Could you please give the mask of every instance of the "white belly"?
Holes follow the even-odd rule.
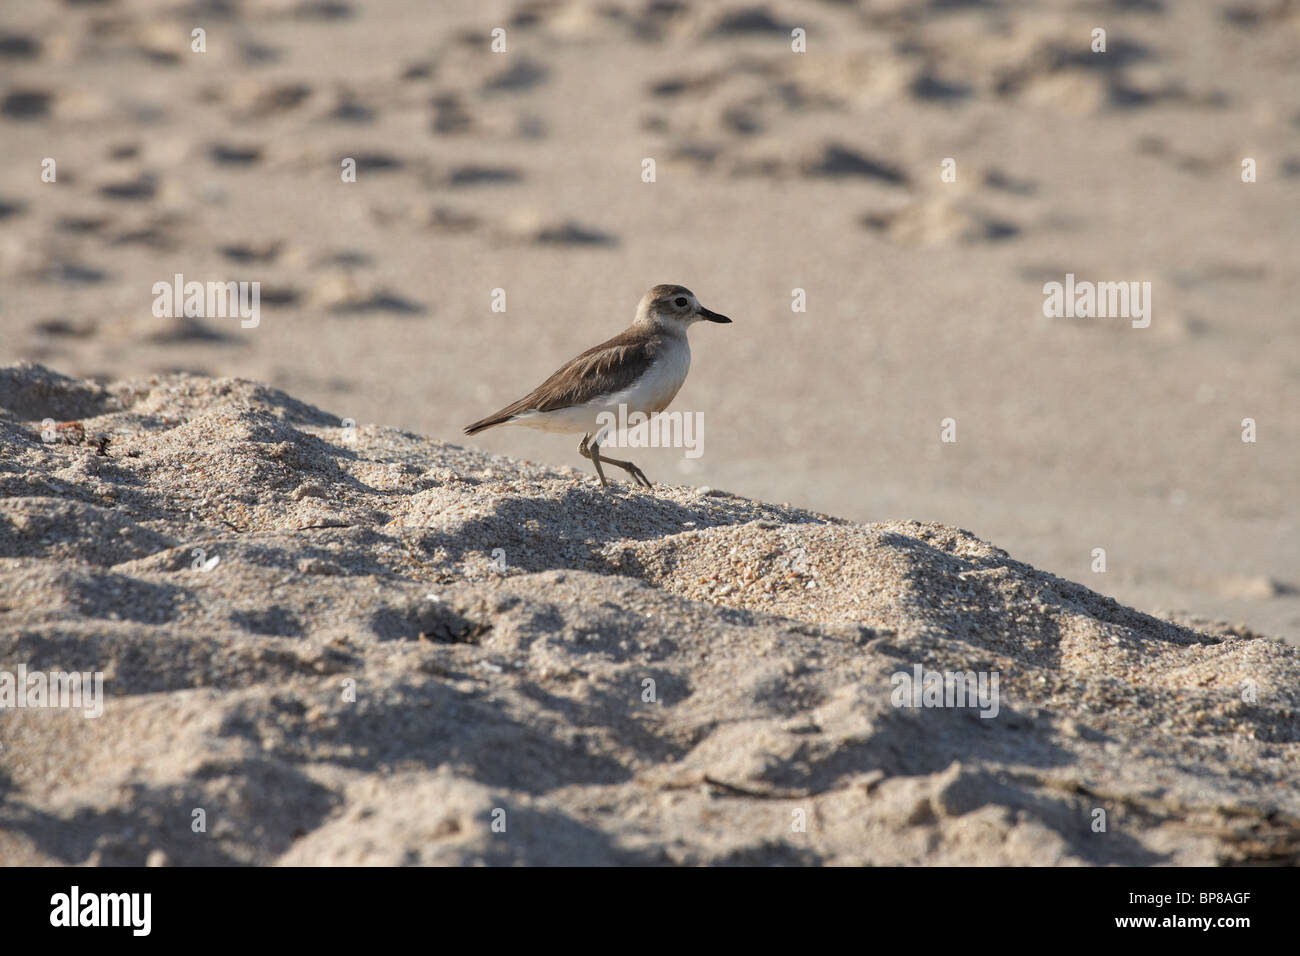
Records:
[[[544,431],[579,434],[596,433],[608,418],[602,418],[602,412],[612,416],[615,421],[623,420],[634,413],[650,414],[665,410],[686,379],[690,364],[690,348],[683,335],[660,354],[648,370],[629,388],[600,397],[585,404],[548,412],[529,411],[516,417],[508,424],[522,425]],[[620,405],[625,407],[620,418]]]

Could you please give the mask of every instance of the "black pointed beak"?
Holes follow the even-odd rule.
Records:
[[[731,323],[732,321],[729,317],[714,312],[700,305],[697,310],[697,314],[709,321],[719,323]]]

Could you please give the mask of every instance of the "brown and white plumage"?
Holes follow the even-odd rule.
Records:
[[[490,416],[466,427],[465,434],[470,435],[499,424],[505,424],[529,411],[546,413],[584,405],[610,391],[622,391],[630,387],[642,377],[655,358],[664,354],[669,346],[664,336],[658,334],[647,336],[634,329],[629,329],[573,358],[527,395]]]
[[[597,471],[604,483],[598,447],[603,436],[598,427],[603,414],[619,415],[620,405],[627,415],[637,412],[649,415],[665,410],[684,382],[690,366],[690,350],[685,330],[699,320],[727,323],[732,320],[704,308],[689,290],[679,285],[656,285],[641,299],[632,325],[627,330],[573,358],[526,396],[465,428],[467,436],[498,425],[521,425],[547,431],[598,435],[590,451],[596,454]],[[589,458],[586,438],[579,450]],[[621,467],[628,464],[605,458]]]
[[[621,400],[629,413],[637,411],[647,414],[663,411],[672,400],[688,373],[690,356],[685,329],[695,321],[731,322],[728,318],[703,308],[688,289],[677,285],[657,285],[642,298],[632,327],[570,360],[528,395],[465,428],[467,436],[500,424],[518,424],[543,430],[578,433],[594,431],[595,418],[601,410],[617,411]],[[677,300],[685,300],[685,306],[675,305]]]

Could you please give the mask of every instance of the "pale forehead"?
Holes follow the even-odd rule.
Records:
[[[647,294],[647,298],[656,303],[669,301],[677,297],[683,296],[694,299],[694,295],[686,288],[680,285],[662,284],[656,286]]]

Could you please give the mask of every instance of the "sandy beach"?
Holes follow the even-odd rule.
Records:
[[[1146,615],[1030,566],[967,532],[933,523],[859,524],[696,487],[603,491],[590,475],[496,458],[385,426],[339,427],[337,417],[252,381],[171,376],[94,386],[33,367],[0,370],[0,422],[7,451],[0,463],[0,659],[36,672],[103,672],[99,711],[29,707],[4,711],[0,859],[17,864],[901,864],[1134,865],[1295,864],[1300,848],[1300,792],[1295,785],[1300,729],[1300,651],[1278,641],[1200,630]],[[922,693],[927,674],[973,674],[980,681],[961,705]],[[44,441],[30,420],[49,408],[80,421],[85,434]]]
[[[0,22],[0,669],[104,671],[104,716],[6,711],[0,760],[0,860],[39,863],[1295,863],[1300,622],[1300,216],[1300,4],[1267,0],[1017,2],[566,2],[5,0]],[[692,373],[671,407],[703,422],[698,457],[677,446],[635,452],[655,491],[601,490],[569,437],[501,427],[466,439],[461,428],[524,394],[573,355],[625,329],[643,292],[670,281],[735,322],[692,329]],[[895,705],[891,678],[915,668],[1002,676],[999,716]],[[256,315],[191,314],[158,288],[256,283]],[[1076,309],[1075,288],[1121,284],[1123,309]],[[169,813],[207,806],[206,839],[176,833]],[[506,841],[489,828],[496,807],[520,822]],[[1051,283],[1072,289],[1068,313],[1051,315]]]
[[[630,321],[637,298],[656,282],[683,283],[737,323],[695,338],[695,370],[674,406],[706,415],[706,451],[693,462],[673,448],[649,454],[651,473],[869,521],[912,519],[966,526],[1042,567],[1149,611],[1182,611],[1300,640],[1300,538],[1295,489],[1300,444],[1295,255],[1300,192],[1300,35],[1294,3],[699,4],[461,3],[244,3],[180,7],[128,0],[83,5],[11,0],[3,12],[0,201],[1,361],[32,360],[99,381],[176,370],[256,378],[360,422],[389,423],[446,439]],[[199,281],[260,281],[264,317],[253,330],[224,319],[155,319],[150,288],[178,273]],[[1152,283],[1150,327],[1135,330],[1125,319],[1045,319],[1042,285],[1065,278]],[[576,463],[570,442],[516,429],[474,439],[485,450],[557,465]],[[1106,54],[1090,52],[1096,27],[1109,30]],[[1257,182],[1241,182],[1243,156],[1257,161]],[[807,52],[792,53],[792,26],[806,30]],[[206,28],[206,52],[191,52],[193,28]],[[57,161],[57,183],[41,181],[43,159]],[[491,53],[491,30],[506,30],[506,51]],[[1244,418],[1257,422],[1257,442],[1241,442]],[[341,181],[343,159],[357,160],[356,182]],[[791,312],[793,289],[805,290],[807,312]],[[642,182],[644,159],[656,160],[656,182]],[[1095,548],[1107,551],[1106,572],[1093,571]],[[943,160],[955,161],[955,182],[941,181]],[[939,437],[951,417],[957,441]]]

